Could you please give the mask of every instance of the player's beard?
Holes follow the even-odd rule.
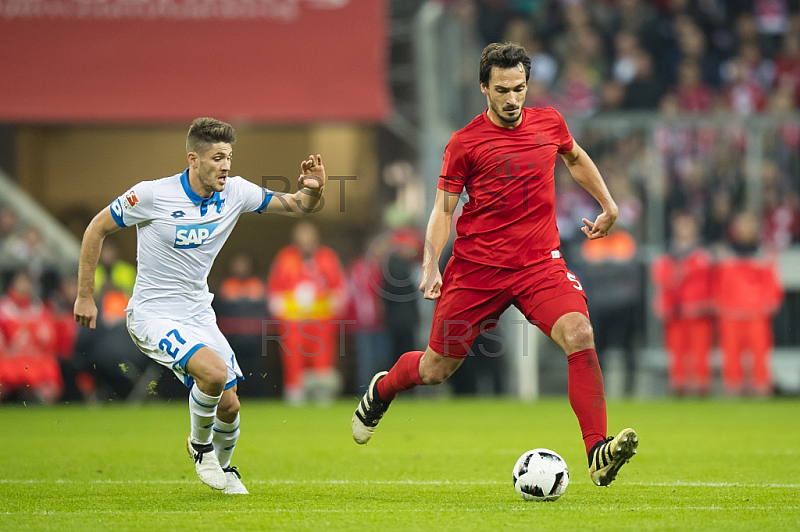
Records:
[[[225,184],[219,183],[219,177],[221,173],[216,169],[213,168],[208,170],[200,179],[201,184],[205,190],[212,194],[224,190]],[[226,182],[228,176],[226,174]]]
[[[514,124],[520,119],[522,108],[518,107],[515,114],[511,115],[506,111],[501,108],[493,107],[495,114],[499,119],[505,123],[510,124]]]

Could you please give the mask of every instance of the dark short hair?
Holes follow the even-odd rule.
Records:
[[[202,153],[206,151],[211,144],[222,142],[232,144],[236,143],[236,133],[233,127],[229,124],[213,118],[204,117],[197,118],[192,122],[187,135],[186,147],[187,153],[191,152]]]
[[[497,67],[503,69],[513,68],[522,63],[525,72],[526,82],[530,78],[531,58],[527,51],[521,46],[513,42],[491,43],[483,49],[480,59],[480,66],[479,79],[481,84],[488,86],[491,74],[492,68]]]

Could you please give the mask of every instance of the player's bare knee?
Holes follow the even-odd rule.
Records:
[[[421,379],[425,385],[438,385],[442,383],[446,380],[447,376],[440,372],[433,371],[428,373],[420,374]]]
[[[438,385],[442,383],[450,377],[458,366],[448,363],[442,363],[440,360],[439,363],[427,363],[423,362],[420,366],[420,377],[425,385]]]
[[[218,406],[217,417],[221,420],[227,423],[233,422],[238,414],[240,409],[240,403],[235,393],[233,393],[230,398],[223,397]]]
[[[582,350],[594,348],[593,328],[589,322],[587,320],[578,322],[564,332],[564,338],[566,350],[570,352],[574,352]]]
[[[211,395],[218,395],[222,393],[227,382],[227,368],[222,360],[216,356],[210,357],[204,357],[202,360],[198,359],[196,364],[193,364],[191,373],[201,391]]]

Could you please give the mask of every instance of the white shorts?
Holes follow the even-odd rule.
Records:
[[[185,366],[190,357],[200,348],[207,347],[214,351],[227,365],[227,383],[224,389],[228,389],[236,384],[237,379],[244,379],[232,348],[218,328],[213,313],[209,317],[188,323],[163,318],[141,319],[130,311],[127,318],[127,327],[130,335],[137,347],[151,359],[172,370],[179,379],[190,389],[194,383],[194,379],[186,373]]]

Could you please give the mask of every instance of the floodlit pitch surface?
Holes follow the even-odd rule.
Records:
[[[371,443],[361,447],[352,442],[348,423],[357,398],[326,408],[291,408],[278,403],[243,400],[242,435],[235,457],[251,496],[224,496],[199,483],[184,447],[188,426],[185,401],[175,400],[136,407],[122,405],[37,407],[13,405],[0,406],[0,530],[436,530],[752,530],[800,530],[800,400],[739,400],[610,402],[609,427],[614,432],[630,424],[640,433],[639,453],[609,488],[598,488],[590,483],[578,426],[565,396],[527,404],[506,400],[437,400],[403,397],[392,406]],[[555,503],[525,503],[514,491],[511,480],[512,465],[523,450],[543,446],[558,451],[569,464],[571,480],[565,495]]]

